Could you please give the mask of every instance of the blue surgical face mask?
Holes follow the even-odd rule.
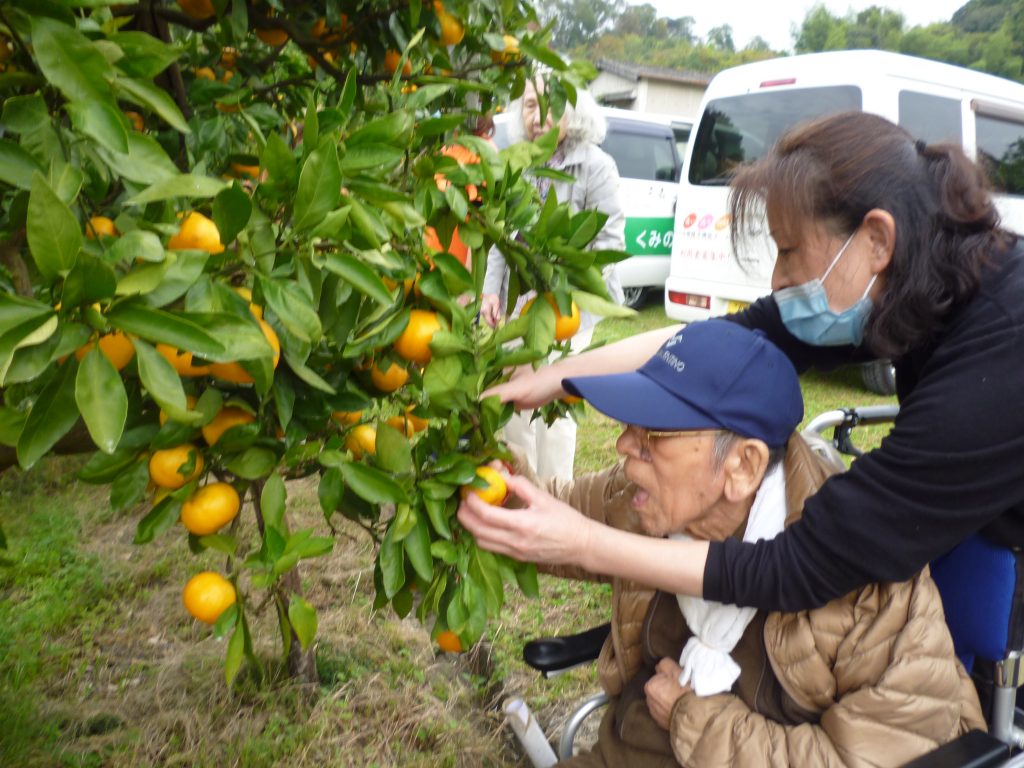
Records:
[[[838,313],[831,309],[823,283],[853,240],[856,230],[843,245],[821,278],[816,278],[803,284],[775,291],[774,296],[784,325],[791,334],[808,344],[820,346],[861,345],[864,329],[872,308],[872,303],[868,295],[878,275],[873,275],[860,299],[849,308]]]

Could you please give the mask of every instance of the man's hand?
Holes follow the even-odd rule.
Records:
[[[657,724],[668,732],[670,728],[670,719],[672,710],[677,700],[685,693],[690,690],[689,686],[680,686],[679,679],[682,669],[673,659],[663,658],[656,667],[656,674],[645,684],[645,693],[650,714]]]
[[[481,296],[480,312],[480,316],[490,327],[496,328],[501,319],[502,313],[499,296],[495,294],[485,294]]]
[[[583,552],[587,552],[589,538],[595,523],[571,507],[538,488],[524,477],[514,475],[507,479],[508,491],[524,503],[524,507],[512,509],[490,505],[472,493],[459,505],[458,518],[462,525],[473,534],[479,546],[490,551],[506,555],[525,562],[578,565]]]
[[[534,409],[565,395],[561,382],[564,375],[557,364],[543,365],[535,371],[530,365],[519,366],[515,369],[509,380],[488,389],[482,393],[481,398],[497,395],[504,402],[512,402],[517,410]]]

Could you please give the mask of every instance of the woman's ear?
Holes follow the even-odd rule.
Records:
[[[738,502],[754,496],[759,488],[767,471],[769,456],[769,449],[763,441],[752,438],[746,438],[735,442],[723,466],[725,477],[723,493],[730,502]]]
[[[895,220],[891,213],[883,209],[876,208],[869,211],[865,216],[861,225],[861,230],[865,232],[869,239],[871,274],[878,274],[884,271],[891,261],[895,246],[896,230]]]

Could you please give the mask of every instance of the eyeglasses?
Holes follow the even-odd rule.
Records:
[[[640,434],[640,442],[644,451],[649,454],[651,438],[689,437],[698,437],[718,434],[725,431],[720,429],[691,430],[677,431],[665,431],[645,429],[640,427],[632,426],[631,428],[637,430]]]

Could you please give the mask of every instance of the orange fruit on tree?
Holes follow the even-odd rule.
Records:
[[[215,363],[210,365],[210,373],[217,378],[233,383],[250,384],[254,382],[253,376],[237,362],[230,362],[226,363]],[[265,337],[270,344],[274,352],[273,361],[273,368],[276,369],[280,360],[280,343],[276,333],[270,325],[261,318],[256,319]]]
[[[230,70],[235,68],[237,61],[237,51],[234,47],[226,46],[222,49],[220,62],[223,67]]]
[[[515,62],[521,59],[522,55],[520,51],[518,38],[506,33],[503,37],[504,46],[502,51],[492,50],[490,54],[492,61],[497,64],[506,64]]]
[[[578,332],[581,320],[579,308],[574,300],[571,304],[571,314],[567,316],[561,314],[558,307],[554,296],[550,293],[545,293],[544,297],[555,313],[556,318],[555,329],[555,340],[560,341],[567,340]],[[535,300],[530,298],[522,308],[521,315],[526,316]]]
[[[181,224],[178,232],[168,240],[167,247],[172,250],[195,249],[206,251],[212,255],[220,254],[225,250],[225,246],[221,243],[219,230],[214,222],[199,212],[191,211],[185,218]]]
[[[125,111],[123,114],[127,117],[132,124],[135,130],[139,132],[143,132],[145,128],[145,122],[143,116],[139,113],[135,111]]]
[[[128,337],[121,330],[116,330],[98,337],[98,341],[91,341],[76,350],[75,356],[78,361],[82,360],[89,350],[98,344],[99,350],[118,371],[123,370],[133,358],[135,353],[134,347]]]
[[[414,278],[407,278],[402,281],[403,289],[403,295],[407,296],[412,289],[414,284]],[[386,276],[382,276],[382,280],[389,291],[393,291],[398,285],[397,281],[385,275]]]
[[[447,252],[453,256],[463,265],[467,265],[469,254],[469,247],[460,239],[457,225],[453,230],[452,237]],[[443,252],[445,250],[440,241],[436,231],[433,227],[427,226],[424,230],[424,244],[428,251],[433,252]]]
[[[384,59],[384,66],[388,73],[393,75],[397,69],[402,55],[396,50],[390,49],[386,51]],[[406,60],[402,68],[402,74],[409,77],[412,73],[411,61]]]
[[[212,68],[207,66],[203,66],[195,70],[195,74],[197,78],[213,81],[217,80],[216,74]]]
[[[487,483],[486,487],[482,488],[467,484],[461,486],[460,493],[463,499],[467,498],[470,494],[474,494],[490,505],[502,506],[508,494],[507,485],[503,476],[499,471],[488,465],[483,465],[476,468],[476,474]]]
[[[198,536],[213,534],[235,518],[240,508],[240,498],[233,486],[224,482],[214,482],[197,489],[182,505],[180,520],[188,531]]]
[[[408,371],[403,367],[392,362],[387,369],[382,371],[376,363],[373,364],[370,371],[371,380],[377,388],[384,392],[391,392],[395,391],[405,384],[409,377]]]
[[[173,489],[180,488],[200,475],[203,468],[203,458],[195,446],[189,443],[184,443],[174,447],[155,451],[150,458],[149,465],[150,478],[154,484],[162,488]],[[187,476],[180,473],[180,469],[192,459],[194,456],[194,468]]]
[[[246,410],[236,407],[230,406],[221,409],[210,422],[202,427],[202,434],[208,445],[214,446],[225,432],[233,427],[253,423],[256,418]]]
[[[193,366],[193,353],[188,351],[181,351],[168,344],[158,343],[156,346],[157,351],[168,361],[179,375],[192,377],[206,375],[210,372],[211,366]]]
[[[333,411],[331,418],[337,423],[343,425],[349,425],[358,423],[362,417],[362,410],[356,411]]]
[[[441,31],[440,41],[444,46],[452,45],[456,45],[464,39],[465,31],[463,24],[454,16],[448,13],[440,0],[435,0],[434,5],[435,13],[438,19]]]
[[[430,310],[412,309],[408,324],[394,343],[394,348],[397,354],[407,360],[423,365],[427,364],[431,358],[431,351],[429,345],[435,333],[442,328],[442,324],[437,313]]]
[[[204,20],[213,17],[216,12],[211,0],[177,0],[177,3],[185,15],[197,20]]]
[[[255,165],[236,162],[231,162],[230,167],[231,174],[237,178],[244,178],[257,179],[260,174],[260,168],[258,164]]]
[[[244,286],[238,286],[234,288],[235,292],[249,303],[249,308],[251,312],[257,319],[262,320],[263,318],[263,308],[260,306],[252,303],[252,290]]]
[[[87,239],[92,240],[100,239],[104,237],[113,237],[119,234],[113,221],[109,218],[105,216],[93,216],[88,221],[85,232]]]
[[[160,409],[158,417],[160,425],[163,426],[169,419],[169,417],[163,409]],[[186,399],[189,410],[193,410],[198,399],[192,395],[187,395]]]
[[[459,653],[464,650],[462,646],[461,641],[458,636],[452,630],[444,630],[436,636],[436,641],[441,650],[448,653]]]
[[[411,437],[416,433],[425,430],[429,425],[427,420],[417,416],[412,413],[414,406],[409,406],[403,414],[392,416],[385,422],[398,431],[404,433],[407,437]]]
[[[583,401],[582,397],[571,395],[567,395],[560,398],[561,401],[569,405],[572,405]]]
[[[360,458],[365,454],[374,455],[376,451],[376,428],[368,424],[358,424],[346,435],[345,445],[353,454],[355,458]]]
[[[265,43],[273,47],[279,47],[285,44],[289,38],[287,33],[283,29],[271,28],[257,28],[255,31],[256,36]],[[268,18],[272,18],[274,14],[268,14]]]
[[[460,144],[444,145],[440,151],[442,155],[453,158],[461,165],[480,164],[480,157],[475,152]],[[479,198],[477,186],[468,182],[465,188],[468,201],[473,202]],[[444,173],[435,173],[435,181],[438,187],[442,192],[446,190],[450,184]]]
[[[194,618],[211,625],[216,623],[223,612],[237,601],[236,591],[232,583],[218,573],[206,571],[197,574],[188,581],[183,592],[183,601],[187,610]]]

